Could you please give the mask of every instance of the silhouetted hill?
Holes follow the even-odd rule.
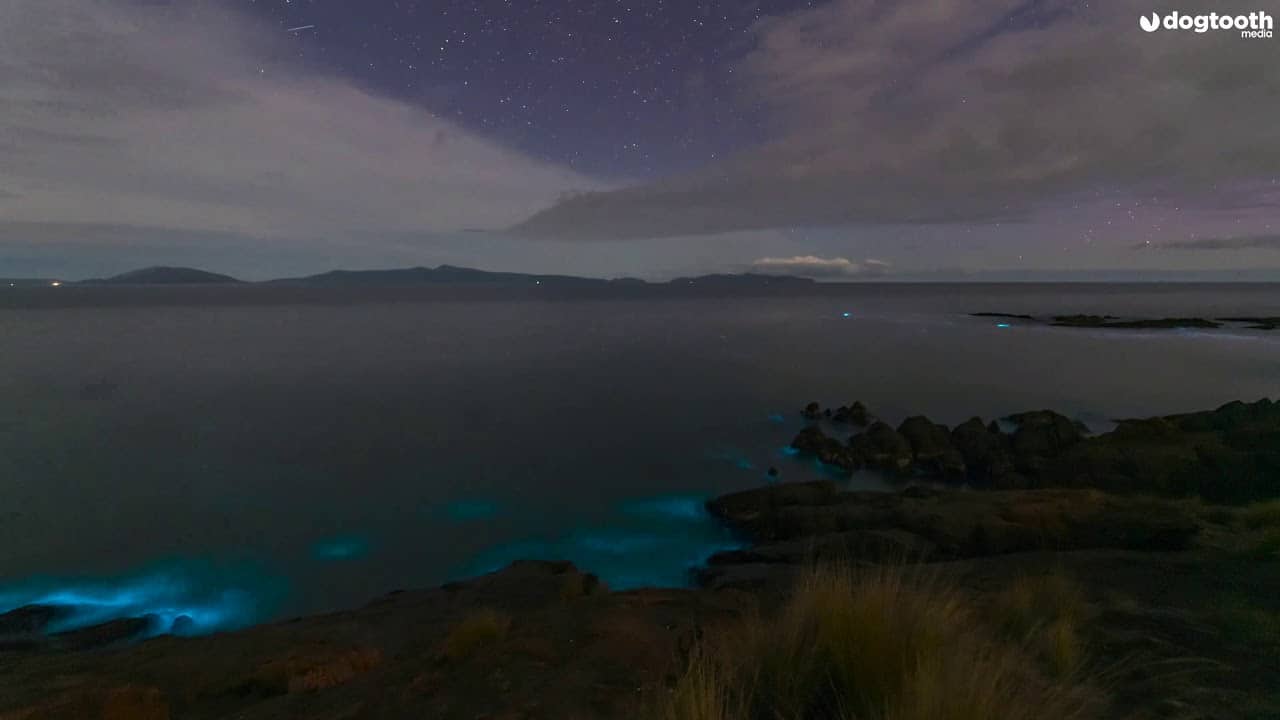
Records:
[[[622,278],[610,280],[563,275],[498,272],[446,265],[434,268],[422,267],[364,271],[337,270],[310,276],[272,280],[271,284],[287,284],[312,286],[379,287],[433,285],[497,285],[523,286],[532,285],[565,286],[645,286],[651,284],[637,278]],[[740,287],[779,284],[812,284],[810,279],[750,274],[737,275],[709,275],[675,280],[666,284],[681,285],[692,283],[711,287],[720,286]]]
[[[554,274],[536,274],[491,271],[448,265],[371,270],[335,270],[308,276],[281,278],[258,282],[240,280],[230,276],[187,267],[153,266],[105,278],[93,278],[72,283],[79,285],[218,285],[237,284],[280,285],[304,287],[345,287],[394,288],[430,286],[513,287],[544,286],[578,288],[639,288],[682,287],[739,289],[814,285],[815,281],[807,278],[749,273],[739,274],[716,274],[678,278],[667,282],[650,282],[632,277],[606,279]],[[14,280],[15,285],[47,285],[53,281],[34,279]]]
[[[435,268],[419,267],[396,269],[355,271],[347,270],[336,270],[310,276],[272,280],[272,284],[288,284],[314,286],[371,287],[410,286],[444,284],[467,285],[518,285],[541,284],[572,285],[600,285],[609,282],[605,280],[559,275],[540,275],[505,272],[494,272],[448,265],[442,265]]]
[[[233,277],[192,268],[180,267],[155,266],[132,271],[106,278],[83,280],[80,284],[137,285],[186,285],[209,284],[231,284],[243,282]]]

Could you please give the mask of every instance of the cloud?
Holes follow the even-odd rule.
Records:
[[[1206,238],[1166,243],[1155,246],[1161,249],[1203,251],[1261,249],[1280,250],[1280,235],[1260,235],[1254,236],[1227,238]]]
[[[1120,0],[1083,6],[1070,0],[938,0],[890,3],[873,0],[836,0],[759,24],[756,46],[740,66],[745,101],[765,106],[772,129],[770,141],[701,171],[639,187],[577,196],[531,218],[517,229],[528,234],[592,237],[646,237],[800,225],[985,221],[1026,216],[1059,198],[1104,188],[1159,188],[1192,194],[1275,176],[1280,160],[1280,67],[1274,63],[1274,41],[1241,39],[1237,33],[1142,32],[1137,17],[1155,10],[1148,0]],[[1187,14],[1197,9],[1183,2],[1177,9]]]
[[[442,232],[467,227],[502,227],[548,205],[565,190],[599,187],[590,178],[526,157],[406,103],[374,94],[343,80],[289,64],[295,37],[205,3],[184,2],[140,4],[127,0],[8,0],[0,5],[0,212],[6,236],[25,230],[31,236],[60,237],[69,226],[136,228],[162,244],[158,236],[226,235],[249,238],[300,254],[348,234],[362,233],[371,256],[377,256],[379,233]],[[46,256],[58,259],[62,246],[52,239],[43,246]],[[43,233],[32,226],[53,224]]]
[[[753,271],[768,274],[791,275],[814,278],[833,278],[883,274],[889,267],[889,263],[873,259],[856,262],[843,257],[826,258],[809,255],[786,257],[766,257],[755,260],[751,266]]]

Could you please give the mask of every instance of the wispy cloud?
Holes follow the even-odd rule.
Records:
[[[379,233],[439,232],[469,227],[502,227],[552,203],[563,191],[596,187],[592,180],[511,151],[411,105],[370,93],[345,80],[290,66],[287,44],[298,39],[201,2],[137,3],[126,0],[6,0],[0,8],[0,237],[46,237],[42,252],[52,259],[73,247],[60,244],[73,226],[134,228],[162,247],[167,235],[179,246],[186,237],[234,236],[299,252],[324,252],[326,242],[361,233],[370,256],[377,257]]]
[[[1137,17],[1153,10],[1149,0],[1122,0],[1084,5],[1068,0],[949,0],[887,3],[874,0],[835,0],[815,8],[765,21],[757,28],[757,46],[740,67],[746,99],[768,107],[774,128],[771,141],[698,173],[635,188],[573,198],[520,226],[526,233],[599,237],[644,237],[798,225],[882,222],[911,224],[1002,219],[1026,215],[1069,194],[1158,183],[1191,196],[1212,189],[1229,196],[1233,184],[1274,177],[1280,165],[1280,74],[1271,40],[1245,40],[1233,33],[1141,32]]]

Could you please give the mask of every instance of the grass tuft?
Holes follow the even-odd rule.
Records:
[[[459,662],[469,657],[482,647],[495,644],[505,638],[510,628],[512,620],[509,614],[489,608],[472,611],[452,628],[440,647],[439,656],[453,662]]]
[[[1057,720],[1082,716],[1097,705],[1096,693],[1082,681],[1051,678],[1029,659],[1032,651],[1019,641],[1010,640],[975,614],[959,591],[904,567],[856,571],[843,567],[825,567],[805,574],[781,610],[771,617],[753,616],[708,637],[691,657],[685,671],[653,715],[664,720],[984,720],[997,717],[1012,720]],[[1047,630],[1064,666],[1077,667],[1084,650],[1073,626],[1064,623]],[[1065,591],[1059,598],[1070,607]]]
[[[1067,677],[1078,671],[1085,664],[1086,654],[1080,631],[1089,619],[1090,607],[1080,586],[1067,576],[1059,572],[1020,577],[997,596],[993,609],[995,624],[1013,638],[1024,642],[1045,662],[1056,677]]]
[[[1273,528],[1280,528],[1280,499],[1254,503],[1240,510],[1240,518],[1245,526],[1252,529]]]

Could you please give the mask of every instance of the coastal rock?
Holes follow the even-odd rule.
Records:
[[[842,406],[836,410],[832,418],[833,423],[850,424],[859,427],[866,427],[871,421],[871,417],[865,405],[859,401],[855,401],[849,406]]]
[[[158,621],[157,616],[150,615],[142,617],[121,619],[83,628],[55,634],[50,637],[51,643],[60,648],[70,650],[85,650],[105,647],[136,639],[155,629]]]
[[[1248,323],[1248,329],[1263,330],[1271,330],[1280,329],[1280,317],[1272,316],[1270,317],[1242,317],[1218,318],[1218,322],[1244,323]]]
[[[1265,399],[1252,403],[1232,402],[1211,411],[1136,420],[1120,420],[1113,431],[1091,437],[1086,426],[1052,410],[1041,410],[1010,415],[1004,420],[1015,428],[1008,434],[995,420],[985,426],[975,417],[950,430],[919,415],[906,419],[897,431],[882,422],[873,422],[866,430],[851,437],[847,445],[825,435],[817,425],[806,428],[793,441],[794,448],[831,466],[850,472],[866,467],[900,478],[915,475],[950,483],[965,481],[977,487],[1008,490],[1020,489],[1090,487],[1121,493],[1150,493],[1175,496],[1198,495],[1213,502],[1235,502],[1280,496],[1280,403]]]
[[[1038,471],[1045,458],[1056,456],[1084,439],[1087,429],[1084,425],[1051,410],[1041,410],[1021,413],[1005,418],[1018,426],[1012,435],[1012,449],[1020,469],[1026,471]]]
[[[1230,403],[1212,411],[1148,419],[1120,421],[1115,431],[1084,440],[1043,466],[1037,482],[1044,486],[1082,486],[1103,488],[1115,492],[1139,492],[1173,496],[1198,495],[1213,502],[1237,502],[1280,496],[1280,411],[1270,399],[1251,403]]]
[[[70,608],[63,606],[44,605],[37,604],[24,606],[0,615],[0,637],[44,633],[50,624],[67,616],[70,612]]]
[[[72,611],[70,607],[47,605],[28,605],[0,615],[0,649],[19,650],[31,650],[50,647],[73,651],[99,648],[138,638],[156,628],[157,617],[149,615],[144,617],[119,619],[87,627],[51,634],[47,632],[53,624],[68,617]]]
[[[1265,398],[1253,403],[1234,401],[1223,405],[1211,411],[1169,416],[1167,419],[1181,429],[1188,432],[1237,432],[1261,426],[1271,429],[1280,428],[1280,404]]]
[[[1215,329],[1221,327],[1220,323],[1201,318],[1167,318],[1122,320],[1113,316],[1083,315],[1064,315],[1053,317],[1052,326],[1112,329],[1171,329],[1186,328]]]
[[[49,642],[47,631],[52,624],[67,617],[71,612],[70,607],[35,604],[21,607],[0,615],[0,651],[29,651],[47,646]]]
[[[711,564],[724,565],[797,562],[838,555],[855,560],[876,561],[902,553],[938,559],[975,557],[1028,551],[1098,549],[1173,551],[1187,549],[1200,527],[1184,508],[1166,501],[1117,497],[1091,490],[940,491],[888,493],[838,492],[830,485],[768,487],[711,501],[707,508],[757,545],[717,556]]]
[[[1248,329],[1261,330],[1272,330],[1280,328],[1280,317],[1233,317],[1212,319],[1195,317],[1123,318],[1111,315],[1079,314],[1053,316],[1046,318],[1039,318],[1032,315],[996,312],[970,313],[971,317],[988,318],[1046,323],[1052,326],[1073,328],[1139,330],[1144,329],[1162,330],[1191,329],[1219,329],[1226,323],[1246,324]]]
[[[820,562],[880,563],[920,561],[929,559],[936,550],[933,544],[917,535],[897,529],[868,530],[858,529],[846,531],[822,534],[800,539],[758,544],[748,549],[725,551],[713,555],[706,563],[710,566],[719,566],[764,563],[780,563],[805,566]]]
[[[952,445],[950,433],[945,425],[934,423],[924,416],[915,416],[905,419],[897,431],[907,440],[911,448],[916,466],[924,474],[946,480],[956,481],[964,479],[966,472],[965,461],[960,452]]]
[[[979,486],[1007,486],[1007,480],[1014,472],[1011,441],[1008,436],[1001,432],[996,424],[985,426],[980,418],[975,417],[957,426],[951,433],[951,442],[963,460],[969,482]]]
[[[823,463],[850,471],[858,469],[860,463],[844,444],[837,439],[828,437],[816,426],[805,427],[793,440],[791,446],[800,452],[815,456]]]
[[[796,505],[801,506],[824,505],[836,497],[839,491],[833,482],[824,480],[798,483],[783,483],[734,493],[716,498],[707,502],[706,507],[711,515],[734,524],[745,522],[783,507]]]
[[[905,437],[884,422],[878,421],[869,426],[867,430],[852,437],[849,444],[849,452],[857,463],[892,474],[905,476],[911,473],[914,458],[911,445]]]

